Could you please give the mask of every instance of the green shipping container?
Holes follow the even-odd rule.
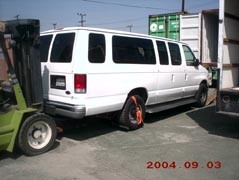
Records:
[[[168,38],[176,40],[180,40],[180,13],[174,13],[172,14],[168,14],[150,15],[149,18],[149,35],[153,35],[154,36]]]

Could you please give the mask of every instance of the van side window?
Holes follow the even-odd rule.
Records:
[[[47,62],[48,59],[48,55],[51,41],[53,36],[51,35],[44,35],[46,36],[41,36],[40,39],[40,58],[41,62]]]
[[[117,36],[113,36],[113,60],[115,63],[132,64],[156,64],[155,54],[153,46],[152,40],[137,38],[127,37]]]
[[[157,41],[158,55],[159,53],[160,63],[162,65],[167,65],[169,64],[168,55],[168,54],[165,42],[161,41]]]
[[[190,48],[187,46],[183,45],[184,55],[185,53],[186,64],[189,66],[194,66],[194,60],[196,59]]]
[[[181,56],[180,52],[179,45],[175,43],[168,43],[170,52],[171,60],[172,65],[181,65],[182,61],[181,63]]]
[[[105,59],[105,36],[102,34],[95,34],[91,33],[90,35],[89,33],[89,43],[88,56],[89,62],[94,63],[104,63]]]
[[[75,37],[75,33],[65,33],[63,34],[57,34],[54,41],[51,54],[51,59],[50,57],[51,62],[66,63],[67,63],[71,62],[72,58],[72,54],[74,41]]]

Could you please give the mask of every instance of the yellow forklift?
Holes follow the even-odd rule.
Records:
[[[21,19],[3,22],[0,22],[0,52],[3,58],[0,62],[0,75],[5,73],[7,78],[0,77],[0,151],[4,150],[12,152],[16,146],[25,154],[31,156],[40,154],[45,152],[52,148],[56,137],[56,125],[54,120],[49,116],[43,113],[43,96],[40,60],[40,44],[39,40],[40,28],[40,24],[39,20],[26,19],[22,21]],[[11,47],[13,54],[13,58],[11,59],[8,52]],[[5,36],[10,37],[11,41],[7,42]]]

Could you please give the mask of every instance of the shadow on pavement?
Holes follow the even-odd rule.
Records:
[[[0,161],[6,159],[14,159],[15,160],[22,156],[23,155],[19,152],[15,152],[11,153],[6,151],[1,151],[0,154]]]
[[[82,141],[99,136],[110,133],[116,131],[127,131],[126,129],[122,128],[116,124],[115,124],[110,120],[96,117],[93,117],[84,119],[78,120],[68,119],[62,119],[63,121],[62,127],[64,128],[63,132],[58,135],[58,137],[59,141],[62,137],[66,137],[72,139]],[[146,115],[145,123],[151,124],[171,117],[191,110],[192,109],[190,105],[179,107],[169,110],[163,111],[158,113],[150,114],[146,114]]]
[[[72,139],[82,141],[99,136],[109,133],[119,130],[119,127],[113,126],[111,121],[107,119],[93,118],[86,118],[88,119],[76,120],[71,120],[66,122],[63,126],[64,127],[63,132],[58,135],[58,139],[62,139],[60,138],[65,137]]]
[[[0,151],[0,161],[6,159],[12,159],[16,160],[22,156],[24,156],[24,155],[18,148],[14,148],[14,150],[11,154],[11,152],[4,151]],[[57,148],[60,144],[60,142],[56,140],[54,144],[53,143],[53,147],[48,151],[51,151]]]
[[[164,120],[173,116],[175,116],[179,114],[184,113],[188,111],[192,110],[192,106],[190,105],[186,105],[182,106],[171,109],[159,112],[158,113],[146,114],[146,118],[144,122],[149,124],[154,123],[158,121]]]
[[[220,114],[217,114],[215,111],[215,106],[210,106],[203,108],[194,110],[190,112],[186,113],[189,117],[197,123],[203,128],[208,131],[208,133],[225,137],[227,137],[239,139],[239,118],[234,118],[229,116],[225,116]]]

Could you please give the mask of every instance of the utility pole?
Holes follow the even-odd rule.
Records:
[[[183,15],[185,12],[185,0],[182,0],[182,8],[181,11]]]
[[[13,17],[16,18],[18,20],[20,15],[18,14],[15,16]]]
[[[52,23],[54,29],[56,29],[56,27],[57,23]]]
[[[79,22],[81,25],[82,28],[84,25],[83,23],[87,21],[85,19],[84,21],[84,16],[86,16],[86,14],[78,13],[76,14],[81,17],[81,20]]]
[[[125,27],[129,28],[130,32],[131,32],[133,25],[129,25]]]

